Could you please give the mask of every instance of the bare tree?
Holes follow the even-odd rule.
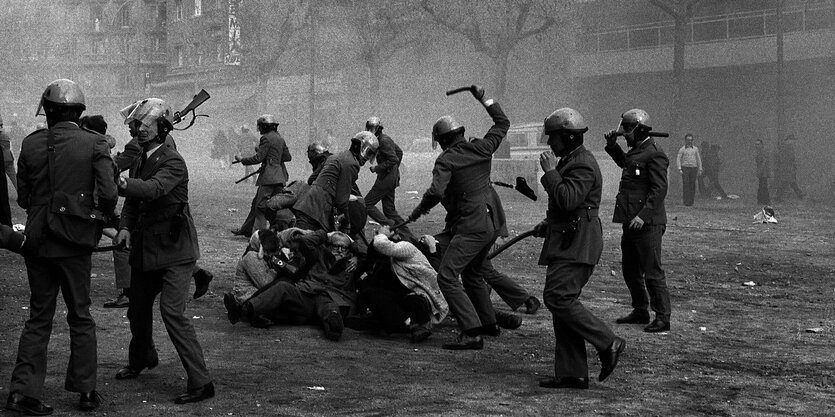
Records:
[[[557,24],[556,17],[567,11],[570,6],[567,2],[555,0],[420,0],[420,6],[433,20],[437,25],[464,36],[472,45],[476,51],[489,57],[496,64],[495,79],[495,94],[498,99],[502,99],[506,93],[509,59],[510,55],[521,42],[532,37],[540,35]],[[566,10],[560,10],[563,6]]]
[[[420,31],[413,30],[419,19],[417,9],[411,8],[405,2],[380,0],[347,0],[342,2],[346,6],[349,13],[349,17],[355,27],[358,39],[359,61],[368,68],[369,82],[369,93],[371,97],[372,112],[379,112],[382,75],[382,66],[393,58],[395,54],[408,48],[420,38]]]
[[[292,0],[280,2],[269,0],[248,0],[241,3],[241,9],[239,15],[242,42],[241,49],[244,59],[242,66],[245,74],[257,80],[258,90],[256,94],[262,102],[265,98],[262,93],[265,89],[267,81],[280,69],[283,59],[287,53],[295,49],[303,48],[309,35],[308,30],[310,23],[309,17],[311,9],[309,0]]]
[[[674,84],[672,118],[673,131],[677,132],[680,128],[680,123],[682,114],[685,74],[685,46],[689,37],[688,24],[693,15],[696,6],[701,0],[650,0],[650,3],[656,6],[672,17],[674,22],[673,65],[673,80]]]

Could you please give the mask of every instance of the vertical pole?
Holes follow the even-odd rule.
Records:
[[[784,29],[782,19],[782,11],[785,0],[779,0],[776,13],[776,34],[777,52],[776,63],[777,69],[776,73],[777,79],[777,97],[776,101],[777,127],[776,131],[778,136],[777,141],[782,140],[786,132],[786,109],[785,88],[784,65]]]

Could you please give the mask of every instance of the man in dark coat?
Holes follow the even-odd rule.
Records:
[[[51,83],[44,92],[37,114],[46,114],[48,129],[37,130],[23,140],[18,165],[18,204],[27,212],[26,239],[31,250],[24,253],[31,294],[28,319],[21,336],[16,362],[12,375],[6,409],[34,415],[51,415],[53,408],[41,402],[46,371],[47,351],[59,290],[63,295],[67,311],[66,317],[70,330],[70,357],[64,386],[67,391],[80,392],[79,408],[88,411],[98,408],[102,400],[96,391],[97,357],[96,325],[90,313],[91,269],[91,249],[100,235],[100,227],[95,220],[113,214],[117,197],[108,145],[104,136],[78,127],[80,115],[85,109],[84,95],[79,86],[71,80],[60,79]],[[67,224],[59,229],[91,236],[86,247],[59,236],[60,230],[48,225],[49,216],[66,216]],[[84,219],[69,224],[70,218]]]
[[[292,157],[282,136],[276,131],[279,124],[274,116],[269,114],[264,114],[257,119],[257,128],[262,135],[255,155],[243,158],[235,154],[235,162],[239,162],[245,166],[261,164],[256,184],[258,188],[251,205],[250,212],[241,227],[232,231],[236,235],[250,236],[253,231],[266,227],[266,214],[267,208],[266,204],[270,197],[281,191],[288,179],[288,175],[285,163],[291,161]]]
[[[447,235],[449,243],[439,266],[438,283],[459,325],[460,333],[455,342],[444,344],[443,348],[452,350],[471,349],[482,349],[483,343],[482,334],[498,334],[495,313],[490,298],[490,290],[483,278],[486,257],[500,230],[497,208],[492,207],[490,180],[493,153],[497,150],[508,130],[510,123],[499,105],[491,99],[484,99],[484,89],[473,85],[470,90],[474,97],[484,106],[494,123],[483,139],[470,142],[464,136],[464,127],[459,125],[451,116],[442,116],[433,127],[433,142],[439,143],[443,150],[434,163],[432,184],[408,218],[412,222],[441,202],[446,210],[445,227],[441,235]]]
[[[620,127],[605,134],[606,143],[605,150],[622,170],[622,174],[612,222],[623,224],[623,233],[621,241],[623,276],[631,296],[633,311],[626,316],[617,319],[617,323],[630,323],[645,324],[650,322],[649,306],[656,314],[655,320],[644,328],[645,332],[662,332],[670,329],[671,304],[661,260],[662,237],[665,231],[667,221],[664,201],[668,187],[667,177],[668,157],[649,135],[650,130],[648,113],[640,109],[633,109],[623,113]],[[619,134],[624,136],[630,149],[625,153],[616,141]]]
[[[205,364],[202,349],[199,345],[193,325],[185,313],[187,292],[199,253],[197,235],[188,204],[188,170],[182,157],[173,147],[163,144],[172,127],[171,120],[173,113],[166,103],[159,99],[151,98],[142,101],[125,120],[139,125],[137,139],[144,155],[130,168],[130,178],[119,177],[119,190],[126,198],[121,218],[120,229],[113,244],[126,243],[131,249],[130,261],[131,267],[130,305],[128,311],[132,338],[129,349],[129,364],[117,372],[116,379],[134,379],[145,369],[151,369],[158,365],[159,359],[153,340],[153,306],[156,296],[160,294],[160,311],[166,329],[187,373],[187,391],[173,400],[179,404],[200,401],[214,396],[214,386]]]
[[[791,188],[798,200],[802,200],[805,196],[797,182],[797,171],[798,167],[795,146],[796,139],[794,135],[790,134],[783,140],[777,143],[775,151],[775,170],[776,190],[774,198],[775,201],[781,201],[786,193],[788,188]]]
[[[397,211],[395,203],[395,191],[399,184],[400,175],[399,169],[403,156],[403,151],[390,137],[383,132],[383,127],[378,117],[374,116],[368,119],[365,129],[375,134],[379,142],[379,147],[376,159],[376,164],[370,167],[371,172],[376,173],[377,177],[375,183],[365,196],[365,204],[368,216],[381,224],[389,226],[402,223],[403,219]],[[411,233],[406,226],[401,226],[398,231],[403,236],[410,237]],[[382,212],[375,206],[382,201]]]
[[[588,369],[585,342],[592,344],[599,352],[602,364],[599,380],[603,382],[613,370],[625,346],[625,341],[615,335],[602,321],[587,310],[578,299],[600,258],[603,249],[602,226],[598,214],[602,191],[602,175],[595,157],[583,145],[583,135],[588,129],[581,115],[572,108],[560,108],[545,119],[544,128],[551,151],[540,154],[540,164],[544,173],[541,182],[548,197],[548,208],[545,219],[536,226],[537,236],[545,238],[538,264],[547,266],[543,300],[552,315],[556,343],[554,369],[554,378],[539,382],[541,387],[588,389]]]
[[[318,230],[333,231],[337,229],[333,217],[338,216],[343,219],[340,228],[350,230],[349,234],[353,234],[362,229],[365,224],[351,224],[351,217],[349,213],[349,201],[359,194],[356,184],[360,168],[365,163],[375,158],[378,146],[377,138],[369,132],[363,131],[356,134],[351,140],[350,148],[338,154],[327,159],[312,184],[309,190],[298,198],[292,209],[296,217],[296,227],[309,230]]]

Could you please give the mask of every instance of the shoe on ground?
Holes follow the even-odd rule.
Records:
[[[616,323],[621,324],[646,324],[650,322],[649,312],[640,310],[634,310],[626,316],[616,319]]]
[[[240,236],[244,236],[249,237],[251,234],[246,233],[240,229],[239,228],[235,228],[230,230],[233,235]]]
[[[606,349],[600,352],[599,354],[601,362],[601,370],[597,381],[603,382],[614,370],[618,363],[620,357],[626,346],[626,341],[620,337],[616,337],[612,344]]]
[[[7,410],[25,413],[26,415],[43,416],[53,414],[53,407],[50,406],[35,398],[25,396],[17,392],[13,392],[9,394],[6,406]]]
[[[79,405],[79,409],[82,411],[92,411],[98,408],[101,404],[103,400],[101,396],[97,391],[93,390],[93,391],[82,393],[80,394]]]
[[[344,327],[358,331],[369,331],[381,329],[381,324],[377,318],[371,313],[367,313],[365,314],[355,314],[347,316],[344,320]]]
[[[106,302],[103,305],[104,308],[124,308],[129,307],[129,298],[127,294],[123,293],[114,299]]]
[[[226,293],[223,298],[224,305],[227,311],[227,317],[231,324],[235,324],[240,321],[241,315],[241,307],[235,299],[231,293]]]
[[[418,343],[422,342],[426,340],[430,337],[432,333],[430,329],[428,324],[419,324],[421,325],[416,325],[411,328],[411,336],[410,338],[412,343]]]
[[[325,331],[325,335],[327,339],[334,341],[338,341],[341,337],[343,333],[344,327],[343,320],[341,315],[338,311],[334,310],[327,313],[323,321],[323,326]]]
[[[496,323],[501,328],[513,330],[517,329],[521,326],[523,321],[522,318],[514,314],[509,313],[502,311],[495,311]]]
[[[263,329],[271,327],[276,324],[272,320],[262,315],[258,315],[260,316],[255,317],[250,321],[250,325],[255,328],[259,328]]]
[[[480,335],[474,336],[468,336],[463,333],[460,333],[455,342],[443,344],[441,348],[448,350],[479,350],[483,348],[483,339]]]
[[[198,402],[215,396],[215,389],[213,383],[209,382],[210,383],[197,388],[189,389],[184,393],[173,399],[174,403],[179,404],[184,404]]]
[[[552,378],[540,381],[539,386],[543,388],[558,389],[588,389],[589,385],[588,378],[568,377],[562,377],[558,378]]]
[[[657,318],[654,321],[644,328],[644,332],[650,333],[654,333],[665,332],[670,330],[670,324]]]
[[[538,310],[541,306],[541,302],[536,297],[532,296],[525,301],[525,306],[526,308],[525,313],[531,315],[536,314]]]
[[[488,336],[497,337],[501,335],[501,329],[498,324],[494,323],[492,324],[484,325],[478,328],[479,335],[484,335]]]
[[[116,373],[115,378],[118,380],[133,379],[137,378],[144,369],[150,370],[156,367],[159,363],[158,357],[155,358],[145,366],[137,368],[133,368],[129,365],[122,368]]]
[[[200,268],[193,276],[195,283],[195,290],[193,294],[193,299],[197,299],[201,297],[207,293],[209,289],[209,285],[213,278],[213,274],[205,269]]]

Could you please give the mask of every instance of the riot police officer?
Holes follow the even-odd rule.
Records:
[[[622,170],[622,174],[612,222],[623,224],[623,233],[621,241],[623,276],[631,296],[633,311],[626,316],[617,319],[617,323],[628,323],[645,324],[650,322],[649,307],[655,312],[656,318],[643,330],[647,332],[661,332],[669,330],[671,309],[665,274],[661,261],[662,237],[666,228],[665,198],[668,186],[667,178],[668,158],[650,135],[649,115],[642,109],[632,109],[622,114],[619,127],[604,134],[606,142],[605,150]],[[621,134],[625,137],[629,150],[626,154],[616,141]]]

